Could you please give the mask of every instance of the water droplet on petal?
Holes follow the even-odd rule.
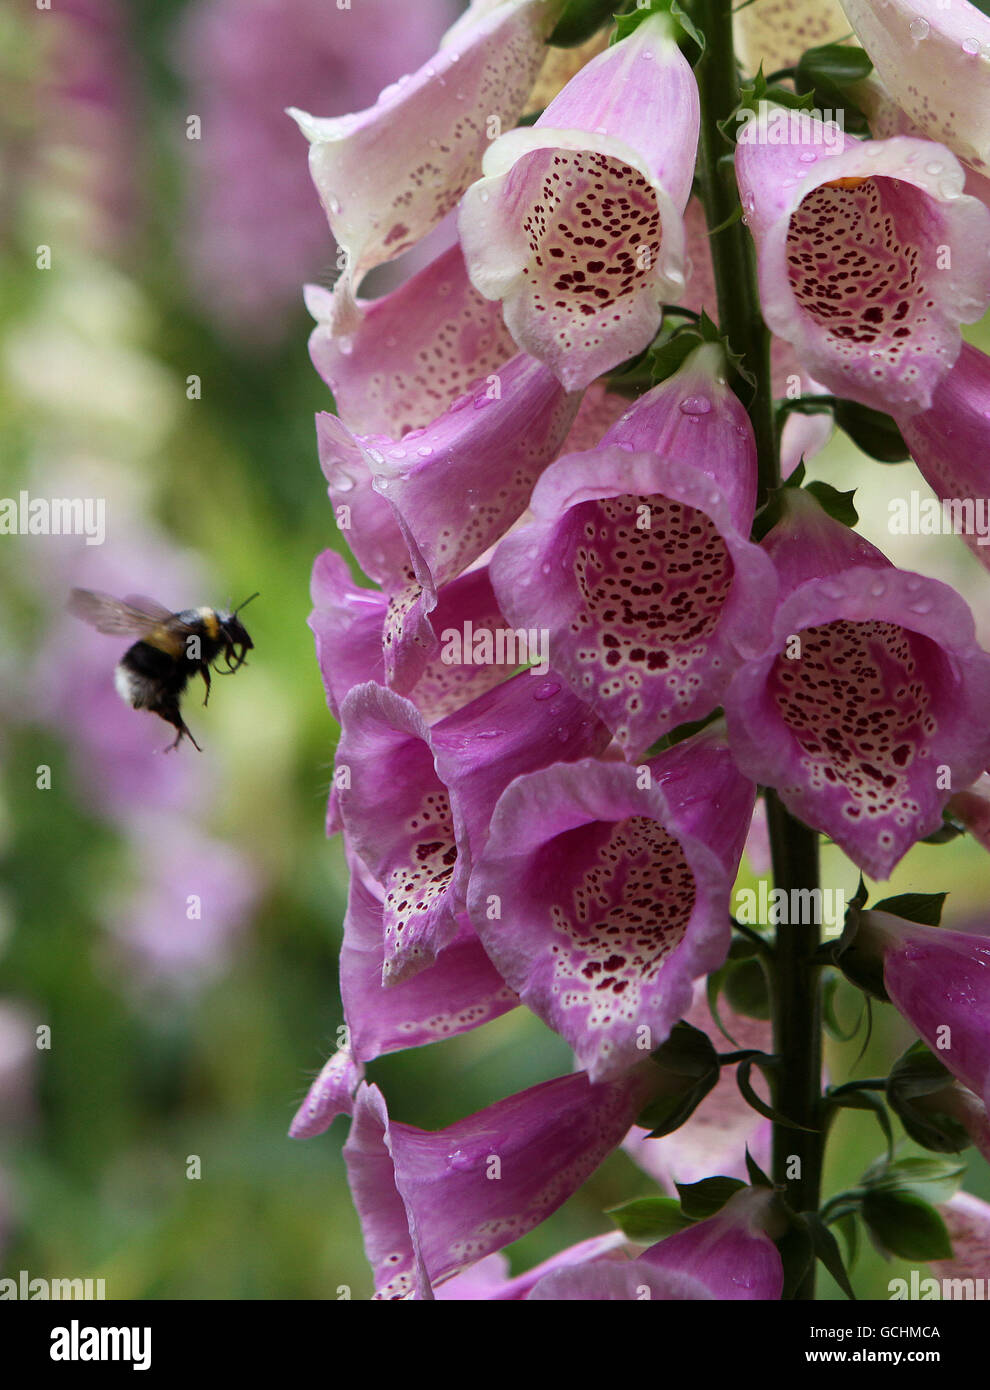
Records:
[[[698,395],[687,398],[680,405],[681,412],[689,416],[700,416],[709,413],[711,409],[711,401],[705,396]]]
[[[934,604],[932,600],[921,600],[909,606],[911,612],[924,615],[932,611]]]
[[[534,699],[540,701],[544,701],[551,698],[559,692],[561,688],[560,683],[549,681],[541,684],[538,689],[534,692]]]
[[[484,203],[488,203],[490,195],[487,192],[483,191],[479,195],[479,200]]]
[[[448,1155],[447,1163],[449,1168],[459,1171],[465,1171],[470,1169],[473,1165],[473,1161],[470,1156],[462,1150],[459,1149]]]
[[[348,336],[343,336],[338,339],[337,344],[339,350],[342,355],[349,356],[353,351],[353,339]]]
[[[963,42],[961,46],[964,53],[968,55],[976,55],[980,50],[980,41],[974,37],[968,37]]]
[[[333,481],[333,485],[337,492],[346,493],[354,489],[354,480],[347,474],[341,471],[335,474]]]
[[[918,41],[924,40],[928,35],[930,31],[930,25],[927,20],[919,16],[912,20],[909,26],[909,31],[914,38]]]
[[[428,446],[421,446],[417,451],[418,455],[423,458],[430,457],[433,453],[432,447]]]
[[[943,166],[941,162],[936,161],[932,161],[925,166],[925,172],[931,175],[937,175],[943,172]]]
[[[817,157],[816,153],[809,151],[804,151],[799,157],[801,162],[808,163],[812,163],[816,161]]]

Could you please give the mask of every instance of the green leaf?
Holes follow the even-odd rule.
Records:
[[[882,911],[909,921],[925,925],[934,926],[940,925],[942,912],[947,892],[933,894],[911,893],[896,895],[874,903],[871,911]]]
[[[693,1220],[703,1220],[717,1213],[730,1199],[736,1192],[747,1186],[739,1179],[721,1175],[704,1179],[694,1184],[675,1184],[680,1198],[681,1211]]]
[[[865,50],[837,44],[829,44],[807,50],[800,59],[794,73],[795,90],[813,94],[815,106],[824,112],[831,111],[849,134],[869,134],[869,126],[850,89],[870,73],[872,64]]]
[[[840,400],[835,403],[834,416],[836,423],[853,441],[866,454],[877,461],[890,464],[902,462],[910,458],[910,452],[894,420],[884,413],[854,402]]]
[[[626,1237],[637,1244],[650,1245],[691,1225],[692,1221],[681,1209],[676,1199],[671,1197],[649,1197],[629,1201],[607,1211]]]
[[[648,1105],[638,1118],[636,1123],[650,1130],[650,1137],[660,1137],[679,1128],[719,1080],[720,1070],[717,1054],[711,1041],[705,1033],[681,1020],[674,1026],[668,1039],[651,1054],[652,1058],[669,1075],[668,1093],[658,1097]],[[678,1078],[682,1080],[682,1086],[676,1086]]]
[[[861,1026],[864,1014],[864,1010],[862,1006],[854,1024],[848,1029],[843,1029],[839,1022],[835,1008],[835,997],[842,983],[843,978],[837,971],[829,971],[824,975],[822,996],[824,1025],[830,1036],[839,1042],[847,1042],[853,1039]]]
[[[938,1204],[946,1202],[955,1194],[966,1170],[965,1163],[920,1156],[911,1156],[896,1161],[873,1165],[864,1178],[864,1185],[868,1191],[906,1194]]]
[[[865,1194],[862,1204],[862,1216],[873,1239],[882,1250],[904,1259],[925,1261],[952,1258],[952,1247],[944,1222],[934,1207],[913,1193],[870,1190]]]
[[[873,65],[868,55],[863,49],[832,43],[807,49],[798,62],[797,71],[809,81],[813,87],[818,80],[824,79],[839,87],[861,81],[871,73]]]
[[[766,1118],[785,1127],[806,1132],[820,1132],[791,1120],[759,1097],[753,1088],[749,1078],[753,1064],[759,1065],[759,1058],[747,1058],[738,1064],[736,1072],[737,1085],[744,1098],[751,1107]],[[766,1058],[767,1063],[772,1059]]]
[[[890,1119],[883,1101],[875,1094],[865,1091],[848,1091],[841,1094],[826,1092],[826,1101],[834,1108],[868,1110],[874,1114],[885,1137],[888,1161],[893,1162],[894,1140]]]
[[[554,47],[575,47],[585,42],[601,29],[613,22],[614,11],[621,7],[620,0],[567,0],[560,18],[547,42]]]
[[[674,24],[674,29],[692,41],[700,58],[705,48],[705,38],[689,16],[676,0],[649,0],[649,4],[641,5],[637,2],[637,8],[630,13],[616,17],[616,28],[611,40],[612,44],[619,42],[633,33],[645,19],[658,14],[668,14]]]
[[[856,489],[846,492],[841,492],[824,482],[817,481],[807,484],[806,491],[812,494],[828,514],[848,527],[854,527],[859,519],[853,501]]]
[[[729,970],[722,989],[726,999],[734,1011],[747,1017],[767,1021],[771,1016],[769,993],[765,973],[758,959],[752,958],[734,963]]]
[[[856,1296],[849,1281],[848,1274],[836,1239],[817,1213],[805,1213],[805,1220],[812,1239],[815,1255],[839,1286],[849,1301],[856,1301]]]
[[[773,1188],[773,1184],[771,1179],[758,1165],[747,1147],[745,1153],[745,1158],[747,1170],[750,1180],[750,1184],[755,1187]]]

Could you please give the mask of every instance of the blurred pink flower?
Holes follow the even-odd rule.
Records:
[[[300,150],[299,131],[284,109],[297,105],[330,116],[356,111],[373,104],[380,89],[428,59],[459,8],[453,0],[419,0],[414,6],[393,0],[356,0],[345,10],[326,0],[196,0],[179,30],[176,62],[187,83],[188,114],[201,117],[202,139],[186,141],[191,168],[191,203],[186,242],[192,285],[227,331],[268,342],[281,338],[300,299],[302,282],[317,279],[334,264],[334,244]]]

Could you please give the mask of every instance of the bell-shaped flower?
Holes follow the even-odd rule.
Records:
[[[778,1300],[782,1297],[784,1277],[782,1260],[770,1233],[783,1234],[786,1222],[778,1210],[774,1191],[764,1188],[744,1188],[735,1193],[716,1214],[666,1238],[626,1264],[600,1261],[564,1269],[546,1276],[529,1295],[530,1300],[565,1299],[619,1300],[654,1299]]]
[[[336,412],[352,433],[385,435],[394,440],[426,427],[476,382],[496,372],[517,351],[498,305],[482,297],[469,281],[459,244],[453,246],[391,293],[373,301],[357,300],[359,323],[346,332],[340,331],[342,289],[331,292],[319,285],[306,286],[306,304],[317,323],[308,342],[313,365],[333,393]]]
[[[430,594],[463,571],[495,541],[524,510],[538,476],[557,453],[578,411],[579,396],[566,394],[551,373],[536,360],[520,353],[470,392],[458,398],[429,427],[397,440],[381,435],[354,435],[335,415],[317,416],[320,458],[336,513],[349,506],[350,543],[365,572],[391,590],[413,579]]]
[[[763,645],[766,611],[773,606],[776,590],[772,563],[749,538],[756,493],[755,445],[746,412],[725,381],[721,348],[708,344],[696,350],[678,373],[640,398],[592,450],[559,458],[542,476],[529,503],[534,520],[500,542],[490,566],[498,602],[514,626],[546,625],[555,667],[608,726],[627,756],[636,756],[672,727],[704,716],[717,706],[742,652],[752,654]]]
[[[881,81],[896,102],[927,137],[944,143],[962,160],[986,174],[990,174],[990,65],[986,62],[990,47],[990,18],[973,3],[946,4],[943,0],[843,0],[843,7],[851,25],[870,58]]]
[[[441,589],[424,622],[411,623],[395,622],[396,598],[355,584],[345,560],[335,551],[322,551],[314,565],[311,588],[314,607],[309,619],[329,707],[337,719],[342,701],[354,686],[373,680],[408,696],[430,724],[505,680],[520,664],[514,643],[492,651],[492,660],[473,659],[492,635],[507,630],[485,566],[468,571]]]
[[[952,369],[936,386],[930,409],[910,417],[894,415],[917,466],[942,503],[939,526],[957,532],[985,567],[990,568],[990,482],[985,461],[990,450],[990,356],[965,343]]]
[[[749,4],[738,4],[734,7],[733,24],[736,55],[745,74],[754,75],[762,68],[766,74],[796,65],[807,48],[840,41],[849,33],[849,23],[838,0],[750,0]]]
[[[972,615],[963,600],[947,585],[893,567],[877,549],[826,513],[807,491],[787,488],[781,495],[784,515],[763,542],[778,571],[782,595],[761,654],[738,668],[724,701],[733,753],[740,768],[757,783],[774,787],[793,814],[828,835],[869,875],[884,879],[912,843],[937,829],[952,788],[966,786],[990,761],[990,731],[983,713],[990,703],[990,658],[976,643]]]
[[[289,111],[310,143],[310,171],[334,235],[347,257],[340,291],[350,294],[370,268],[398,257],[441,221],[475,177],[494,130],[515,123],[547,52],[544,40],[560,9],[560,0],[510,0],[493,6],[490,0],[477,0],[443,39],[438,53],[415,73],[385,88],[373,107],[353,115],[323,119],[291,107]],[[338,317],[338,327],[344,332],[349,316],[356,326],[360,316],[353,310]]]
[[[468,904],[472,922],[500,973],[531,1009],[568,1042],[594,1081],[617,1075],[662,1043],[691,1003],[694,981],[722,965],[730,945],[729,897],[752,812],[755,789],[737,770],[716,724],[639,767],[616,761],[586,761],[552,766],[517,779],[506,788],[495,809],[486,847],[471,876]]]
[[[885,911],[863,911],[855,933],[854,948],[859,961],[877,958],[882,964],[883,985],[889,999],[915,1030],[945,1068],[990,1106],[990,935],[911,923]]]
[[[693,72],[676,45],[669,16],[655,15],[642,22],[632,34],[585,64],[532,127],[508,131],[485,152],[482,178],[469,189],[461,204],[459,227],[469,274],[482,295],[502,302],[507,325],[517,343],[555,372],[568,390],[576,390],[648,345],[659,327],[662,303],[676,299],[684,284],[682,215],[691,191],[699,126],[699,99]]]
[[[819,121],[808,113],[773,107],[740,128],[736,156],[736,173],[743,207],[756,245],[761,303],[767,327],[793,345],[804,371],[834,393],[882,411],[908,413],[929,407],[935,387],[953,364],[962,346],[959,325],[980,318],[990,302],[990,263],[985,250],[990,233],[990,210],[963,193],[964,171],[945,148],[907,137],[862,141],[846,136],[836,123]]]
[[[595,1086],[580,1072],[548,1081],[496,1103],[444,1129],[432,1133],[390,1120],[382,1094],[374,1086],[361,1085],[356,1096],[353,1123],[344,1151],[352,1194],[363,1229],[366,1253],[374,1271],[376,1299],[432,1298],[431,1287],[527,1234],[572,1195],[617,1145],[663,1079],[663,1072],[650,1060],[641,1060],[638,1067],[615,1081]]]
[[[456,936],[472,863],[484,845],[493,808],[505,787],[519,774],[601,753],[608,741],[607,729],[556,679],[522,672],[429,727],[411,702],[371,682],[354,688],[342,704],[335,779],[340,813],[349,843],[385,892],[383,981],[394,982],[427,966]]]
[[[352,1113],[352,1097],[364,1074],[364,1065],[382,1055],[443,1040],[480,1026],[517,1006],[519,1000],[498,974],[465,916],[459,917],[455,937],[430,966],[407,979],[383,986],[384,944],[384,893],[352,858],[349,892],[339,964],[341,997],[346,1028],[345,1043],[331,1057],[311,1087],[290,1129],[290,1136],[300,1138],[322,1133],[339,1113]]]

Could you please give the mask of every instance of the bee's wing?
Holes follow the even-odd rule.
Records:
[[[79,589],[72,589],[67,610],[104,634],[137,636],[147,633],[172,617],[171,612],[155,601],[141,596],[130,596],[125,602],[103,593]]]

